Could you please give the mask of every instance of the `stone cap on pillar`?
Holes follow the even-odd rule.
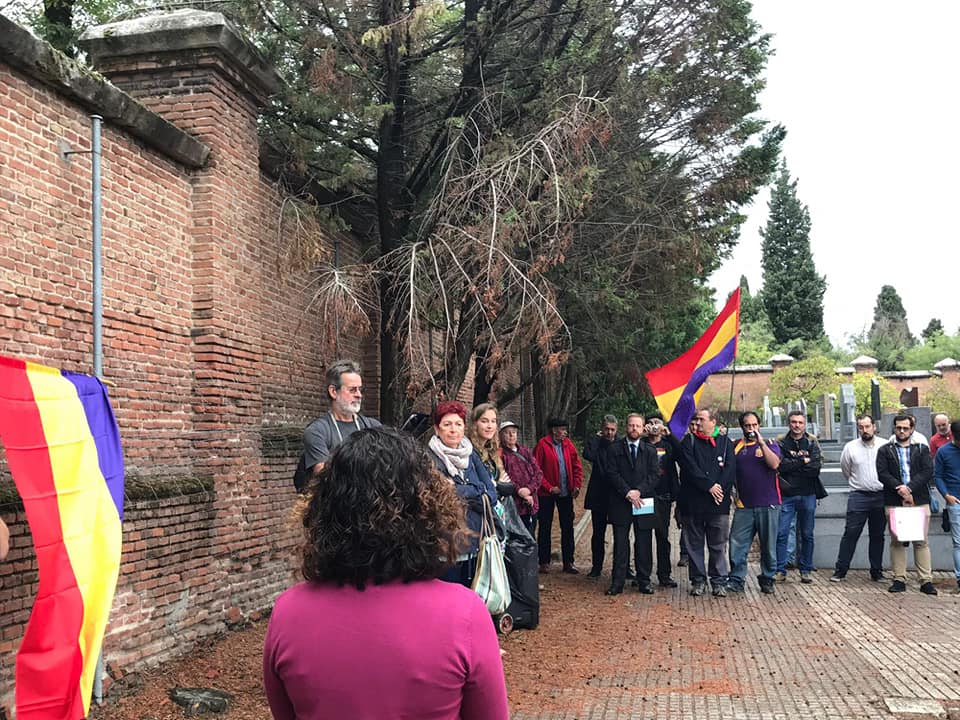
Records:
[[[873,373],[878,366],[878,360],[872,357],[864,355],[861,355],[851,361],[851,364],[857,373]]]
[[[785,367],[791,364],[795,359],[794,357],[784,353],[780,353],[773,356],[769,359],[771,367],[775,370]]]
[[[98,67],[119,59],[146,56],[181,54],[199,51],[217,51],[243,79],[247,89],[261,101],[281,90],[283,82],[275,68],[263,58],[254,46],[248,42],[234,24],[221,13],[194,9],[184,9],[148,15],[89,28],[80,37],[79,44],[88,55],[93,66]]]
[[[952,358],[948,357],[943,359],[934,365],[934,368],[941,371],[941,373],[946,372],[956,371],[960,370],[960,362]]]

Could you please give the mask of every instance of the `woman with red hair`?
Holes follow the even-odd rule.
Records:
[[[465,507],[467,526],[478,535],[472,536],[469,545],[457,559],[457,565],[441,579],[471,586],[475,572],[479,543],[478,539],[483,517],[482,497],[486,494],[493,506],[497,504],[497,494],[488,472],[465,434],[467,411],[462,403],[455,401],[440,402],[433,414],[434,434],[427,445],[438,469],[452,484]]]

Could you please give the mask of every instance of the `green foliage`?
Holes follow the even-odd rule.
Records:
[[[787,167],[784,163],[768,204],[769,214],[766,228],[762,230],[763,303],[776,341],[782,345],[797,340],[819,342],[824,335],[823,320],[823,297],[826,287],[826,279],[817,273],[810,248],[809,235],[811,224],[808,208],[798,200],[796,180],[791,182]]]
[[[881,289],[875,305],[873,322],[867,334],[867,343],[863,350],[878,360],[878,369],[882,371],[901,370],[905,369],[906,350],[916,345],[916,339],[910,332],[906,317],[906,312],[901,299],[894,287],[885,284]]]
[[[922,399],[925,404],[931,407],[933,412],[943,412],[948,414],[951,419],[960,418],[960,398],[942,378],[935,378],[931,383],[924,395]]]
[[[837,393],[841,379],[836,373],[833,361],[826,357],[818,356],[795,362],[774,372],[770,381],[770,402],[775,405],[782,405],[803,399],[809,404],[818,402],[824,393]]]
[[[925,329],[921,333],[922,338],[925,343],[945,334],[944,328],[941,320],[937,318],[932,318]]]
[[[903,364],[907,369],[920,370],[930,370],[939,362],[946,358],[960,359],[960,333],[954,335],[938,334],[933,336],[922,345],[918,344],[904,351],[903,356]]]
[[[872,381],[875,377],[879,380],[881,411],[886,412],[899,410],[900,406],[899,394],[896,388],[887,380],[879,376],[871,376],[865,373],[855,373],[852,377],[844,380],[854,386],[854,392],[856,403],[856,414],[870,413],[872,409]]]

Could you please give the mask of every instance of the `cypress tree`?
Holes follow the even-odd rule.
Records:
[[[784,162],[768,203],[769,213],[766,229],[761,230],[763,282],[761,297],[776,342],[781,345],[794,341],[815,342],[824,338],[823,297],[826,287],[825,277],[818,274],[812,256],[809,239],[811,224],[808,208],[800,202],[796,192],[797,182],[791,180]]]

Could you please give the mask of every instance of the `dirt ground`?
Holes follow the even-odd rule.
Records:
[[[583,576],[569,576],[555,572],[545,577],[541,601],[541,626],[535,630],[519,630],[500,638],[512,712],[527,713],[551,709],[564,688],[583,683],[593,675],[628,658],[624,655],[611,655],[609,638],[616,637],[622,628],[618,613],[596,612],[612,600],[601,595],[608,578],[593,581]],[[104,705],[90,714],[97,720],[179,720],[185,717],[184,710],[168,698],[168,691],[176,687],[210,687],[230,693],[234,697],[227,713],[214,716],[228,720],[260,720],[270,717],[261,681],[261,657],[267,620],[263,619],[245,629],[232,632],[203,644],[187,656],[154,669],[129,674],[111,685]],[[631,654],[626,646],[622,652]]]

